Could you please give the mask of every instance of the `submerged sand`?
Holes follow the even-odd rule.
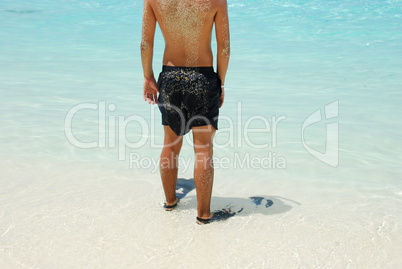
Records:
[[[376,184],[361,186],[350,184],[339,185],[328,182],[304,182],[289,178],[284,173],[280,178],[264,179],[258,184],[247,184],[242,180],[227,180],[218,171],[213,194],[213,209],[229,207],[234,211],[244,208],[242,212],[225,221],[201,226],[196,224],[195,191],[191,189],[191,178],[181,179],[177,192],[184,196],[178,208],[171,212],[162,211],[163,195],[158,175],[129,170],[118,164],[65,162],[26,158],[2,160],[0,187],[1,192],[0,217],[0,268],[240,268],[298,268],[302,267],[343,268],[399,268],[402,264],[399,252],[402,241],[400,228],[402,201],[402,191]],[[261,197],[259,206],[252,202],[251,196]],[[274,203],[266,208],[268,199]]]

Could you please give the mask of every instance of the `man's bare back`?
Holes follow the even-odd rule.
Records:
[[[212,28],[217,9],[216,1],[205,0],[199,1],[190,0],[158,1],[153,1],[156,5],[154,11],[165,39],[165,50],[163,62],[165,65],[186,66],[212,66],[213,60],[211,45],[211,38]]]
[[[213,66],[213,57],[211,47],[211,39],[213,26],[215,22],[215,27],[217,43],[217,72],[223,84],[224,83],[230,52],[229,31],[228,22],[227,5],[226,0],[144,0],[143,32],[141,45],[142,59],[144,71],[144,75],[146,79],[152,79],[153,75],[152,66],[153,46],[156,22],[159,25],[165,40],[165,48],[163,60],[163,65],[176,66]]]

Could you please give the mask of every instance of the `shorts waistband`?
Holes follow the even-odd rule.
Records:
[[[203,74],[207,76],[215,74],[214,69],[212,66],[208,67],[192,67],[174,66],[169,66],[163,65],[162,68],[162,72],[177,71],[184,71],[182,72],[194,71]]]

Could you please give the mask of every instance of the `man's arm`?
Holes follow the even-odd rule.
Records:
[[[219,0],[219,4],[217,13],[215,17],[215,23],[217,46],[217,71],[218,75],[222,82],[224,86],[226,74],[228,67],[230,55],[230,44],[229,23],[227,1],[225,0]],[[222,106],[224,99],[224,88],[222,88],[221,105]]]
[[[144,0],[144,8],[143,15],[142,28],[141,53],[142,64],[144,77],[144,100],[150,103],[155,104],[157,101],[157,94],[158,90],[154,76],[152,65],[154,44],[154,40],[156,24],[156,18],[154,13],[150,4],[150,0]]]

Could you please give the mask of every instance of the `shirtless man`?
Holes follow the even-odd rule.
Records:
[[[144,85],[143,90],[144,100],[152,104],[158,104],[162,115],[162,123],[164,127],[164,145],[160,160],[160,170],[166,201],[164,206],[165,210],[171,210],[177,205],[176,188],[178,172],[178,157],[181,149],[183,136],[192,129],[195,155],[194,178],[197,195],[197,223],[204,224],[217,220],[219,213],[211,213],[210,208],[214,171],[212,163],[213,139],[217,126],[219,110],[224,101],[224,83],[229,61],[230,47],[228,13],[226,0],[144,0],[144,6],[141,49],[141,53],[144,78]],[[152,67],[155,27],[157,22],[164,36],[165,46],[162,69],[157,84]],[[213,68],[213,56],[211,48],[211,39],[212,31],[214,24],[217,43],[217,73]]]

